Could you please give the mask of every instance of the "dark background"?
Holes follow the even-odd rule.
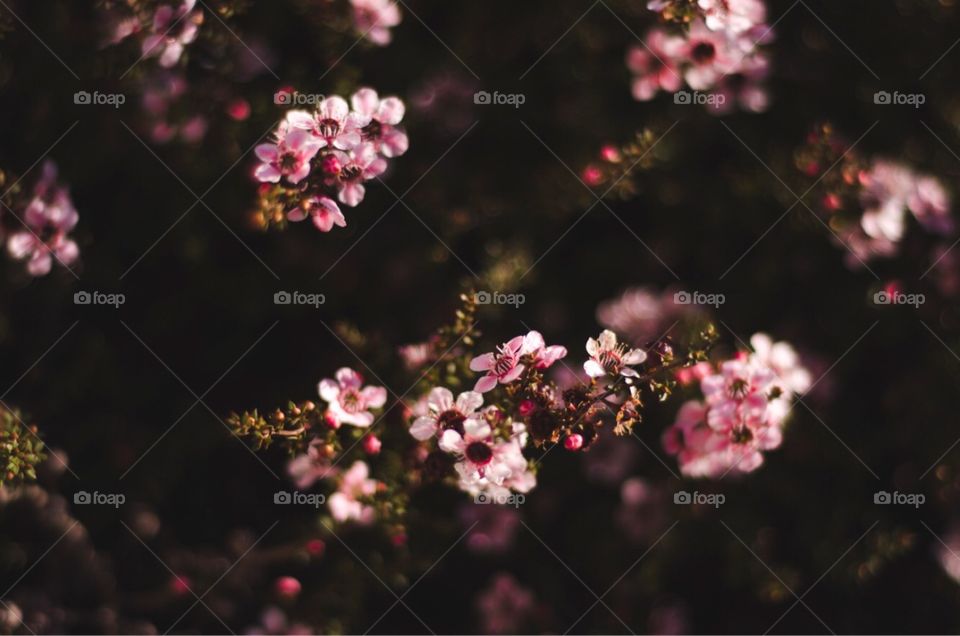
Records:
[[[259,537],[280,518],[258,549],[295,542],[317,529],[310,513],[270,505],[285,463],[279,450],[252,457],[214,415],[315,397],[317,380],[348,364],[400,394],[417,379],[398,365],[395,346],[423,339],[449,318],[460,291],[513,257],[535,266],[515,287],[528,299],[524,307],[482,311],[480,327],[490,345],[533,327],[570,349],[571,367],[583,361],[582,343],[597,332],[595,305],[632,285],[678,285],[727,295],[717,314],[726,351],[761,329],[787,340],[832,368],[820,392],[796,410],[782,445],[756,474],[693,487],[727,494],[720,511],[664,508],[678,524],[604,599],[636,632],[651,630],[650,613],[667,603],[683,606],[690,632],[763,632],[795,602],[791,589],[835,632],[954,632],[958,625],[958,589],[933,556],[957,514],[957,451],[945,454],[938,469],[918,478],[957,438],[958,305],[917,280],[929,263],[926,243],[908,241],[900,257],[852,272],[824,227],[799,205],[722,280],[718,279],[796,199],[766,166],[798,194],[807,188],[791,157],[813,124],[827,119],[853,141],[878,121],[856,150],[905,160],[957,190],[960,50],[951,50],[922,80],[916,79],[955,43],[960,22],[954,2],[769,0],[769,21],[776,21],[769,113],[716,117],[663,96],[643,105],[631,99],[623,55],[636,38],[653,22],[642,1],[598,3],[522,80],[517,79],[591,6],[589,2],[411,2],[389,48],[358,45],[330,69],[356,37],[305,15],[346,15],[344,6],[292,1],[254,2],[226,21],[239,38],[269,47],[271,69],[241,82],[230,64],[245,48],[208,13],[202,38],[187,51],[188,106],[209,115],[212,127],[203,143],[146,147],[138,84],[156,61],[145,60],[120,81],[139,53],[132,43],[98,51],[98,14],[88,2],[6,1],[35,35],[16,19],[0,44],[0,166],[21,174],[76,121],[78,125],[50,150],[80,212],[81,265],[31,281],[10,261],[0,277],[0,398],[25,409],[75,473],[43,478],[44,487],[71,500],[76,490],[126,493],[124,509],[69,506],[98,554],[73,557],[52,552],[8,596],[26,608],[39,597],[62,609],[60,629],[99,631],[103,606],[117,612],[126,631],[151,622],[162,633],[194,600],[146,601],[171,575],[125,528],[136,511],[151,510],[163,523],[150,548],[192,575],[198,594],[215,582],[218,559],[236,560],[238,531]],[[579,458],[558,450],[545,461],[522,518],[577,576],[522,528],[510,553],[490,559],[456,548],[404,599],[436,632],[478,631],[472,599],[496,571],[508,570],[534,591],[542,608],[530,631],[563,631],[596,600],[576,576],[601,595],[650,545],[628,543],[612,521],[619,490],[585,482]],[[385,184],[400,196],[448,152],[398,205],[387,187],[373,183],[344,228],[322,235],[307,224],[261,234],[248,221],[256,196],[248,150],[281,115],[272,93],[288,83],[305,92],[348,94],[362,84],[406,99],[410,151],[392,162]],[[205,597],[235,632],[252,625],[271,596],[270,577],[289,572],[304,581],[304,594],[289,612],[309,623],[362,632],[396,600],[343,546],[332,540],[320,565],[254,565]],[[415,495],[406,557],[371,532],[340,534],[399,593],[460,536],[457,493],[440,489]],[[595,208],[560,238],[595,200],[543,143],[577,173],[605,143],[621,143],[646,126],[660,134],[676,122],[657,149],[655,166],[632,176],[639,194]],[[60,533],[45,534],[8,506],[0,523],[0,589],[15,582]],[[929,293],[921,309],[874,307],[868,300],[881,283],[896,278]],[[413,98],[433,77],[456,77],[467,94],[431,111],[417,110]],[[634,439],[641,453],[635,472],[670,492],[682,485]],[[663,457],[658,438],[679,401],[653,408],[637,434]],[[800,603],[775,627],[779,633],[822,632],[825,627]],[[76,90],[118,91],[129,97],[121,109],[73,105]],[[324,293],[323,308],[277,307],[271,300],[279,289]],[[919,509],[873,505],[874,491],[924,492],[928,502]],[[918,109],[873,104],[876,90],[925,93],[928,102]],[[121,309],[73,305],[73,293],[82,290],[124,293]],[[525,94],[521,108],[473,105],[472,89]],[[398,605],[375,629],[387,633],[420,632],[423,626]],[[599,604],[575,629],[594,633],[624,630]],[[199,605],[175,630],[224,632],[224,627]],[[254,106],[250,120],[232,123],[223,113],[223,95],[243,96]],[[365,337],[347,348],[333,332],[354,325]],[[239,159],[231,171],[167,234],[182,213]],[[76,80],[37,39],[45,41],[82,79]],[[678,276],[665,269],[632,234],[641,238]],[[166,431],[166,435],[121,481],[120,477]]]

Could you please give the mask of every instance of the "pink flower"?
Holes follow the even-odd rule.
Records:
[[[476,505],[472,502],[463,506],[460,511],[460,519],[464,526],[472,528],[465,541],[470,550],[479,553],[504,553],[513,545],[516,533],[520,526],[520,516],[516,508],[512,507],[496,505]]]
[[[550,367],[557,361],[563,358],[567,355],[567,351],[565,347],[557,345],[547,346],[541,334],[536,331],[531,331],[525,336],[524,345],[524,352],[533,357],[533,367],[537,369],[545,369]]]
[[[470,364],[470,369],[476,372],[484,371],[488,372],[475,384],[474,390],[480,393],[484,393],[491,390],[498,384],[509,384],[518,378],[524,370],[524,365],[520,363],[520,359],[524,352],[525,336],[518,336],[499,346],[495,352],[483,354],[474,358]]]
[[[937,178],[926,176],[916,180],[914,189],[907,198],[907,206],[921,224],[928,230],[943,235],[947,235],[953,232],[955,225],[950,209],[950,196]]]
[[[735,37],[753,29],[766,21],[766,6],[762,0],[699,0],[698,4],[705,14],[705,24],[710,30],[723,32],[730,37]]]
[[[297,222],[310,218],[317,229],[323,232],[329,232],[334,225],[345,227],[347,223],[336,202],[326,196],[313,196],[302,202],[301,206],[290,211],[287,216],[290,221]]]
[[[463,422],[463,432],[453,429],[447,429],[440,435],[439,446],[442,450],[462,457],[466,471],[475,472],[481,477],[489,473],[489,468],[493,465],[495,471],[494,479],[499,478],[500,482],[510,471],[503,471],[500,466],[493,464],[494,456],[491,427],[481,418],[469,418]]]
[[[360,498],[368,498],[374,495],[377,489],[377,481],[369,478],[369,466],[364,462],[358,460],[344,473],[336,492],[330,496],[328,504],[332,518],[341,523],[350,520],[354,520],[363,525],[367,525],[373,522],[375,515],[374,508],[362,502]]]
[[[589,338],[586,345],[587,353],[592,357],[582,365],[586,373],[593,378],[601,377],[605,375],[632,377],[637,377],[638,373],[630,366],[643,363],[647,357],[647,353],[640,349],[631,349],[626,344],[618,343],[616,334],[609,330],[604,330],[597,339]]]
[[[682,38],[669,35],[659,29],[653,29],[647,33],[645,46],[635,46],[630,49],[627,56],[627,66],[636,76],[633,82],[633,97],[639,101],[649,101],[661,90],[672,93],[680,89],[683,79],[676,62],[681,53],[684,42]]]
[[[310,163],[321,147],[320,143],[306,131],[300,130],[293,130],[279,138],[276,144],[262,144],[257,146],[255,150],[256,155],[263,163],[257,166],[254,175],[260,182],[277,183],[284,175],[291,184],[297,184],[310,173]]]
[[[351,0],[354,14],[354,26],[357,31],[363,34],[368,40],[380,46],[385,46],[391,42],[391,33],[389,29],[399,24],[402,17],[396,2],[389,0]]]
[[[362,182],[375,178],[384,172],[387,166],[387,161],[378,155],[373,144],[365,142],[350,152],[341,156],[342,166],[336,178],[336,184],[339,190],[338,198],[340,202],[351,207],[356,206],[365,197],[365,187]]]
[[[309,445],[306,453],[296,456],[288,462],[287,467],[288,473],[296,485],[298,489],[306,489],[312,486],[318,480],[339,475],[339,469],[331,466],[329,459],[320,452],[320,447],[323,443],[320,439],[315,439]]]
[[[483,397],[480,393],[473,391],[464,392],[459,394],[454,402],[452,392],[442,387],[435,387],[430,392],[427,399],[428,414],[418,417],[410,428],[410,434],[417,440],[424,441],[436,435],[443,435],[445,431],[452,430],[462,435],[466,432],[464,426],[467,419],[478,417],[477,411],[483,403]]]
[[[338,370],[335,375],[336,379],[323,379],[319,384],[319,394],[328,404],[327,414],[333,417],[337,422],[349,424],[364,428],[371,426],[375,420],[369,409],[381,408],[385,404],[387,397],[386,389],[382,387],[370,386],[362,387],[363,380],[359,373],[349,368],[345,367]]]
[[[14,232],[7,238],[7,250],[11,257],[18,260],[28,259],[27,270],[32,276],[43,276],[50,271],[54,257],[63,265],[68,267],[79,258],[79,247],[67,234],[77,224],[79,217],[67,190],[56,183],[57,171],[54,162],[48,161],[43,165],[41,177],[34,186],[34,196],[27,205],[22,218],[26,230]]]
[[[702,21],[698,20],[691,24],[681,55],[691,64],[684,73],[684,78],[690,87],[696,90],[705,90],[711,88],[724,74],[736,72],[743,56],[732,51],[726,36],[708,29]]]
[[[388,158],[403,155],[408,148],[409,142],[406,133],[396,127],[404,117],[405,107],[402,101],[396,97],[386,97],[381,100],[375,90],[368,88],[360,88],[351,98],[351,103],[354,111],[364,118],[369,119],[369,123],[361,129],[361,134],[364,140],[374,143],[376,150]]]
[[[501,634],[520,633],[526,621],[531,618],[535,610],[534,596],[530,590],[522,586],[509,574],[502,573],[495,576],[488,587],[483,591],[477,599],[477,606],[481,618],[482,632],[494,634]]]
[[[360,130],[369,123],[369,118],[356,113],[351,113],[348,103],[342,97],[334,96],[324,99],[318,106],[314,113],[298,110],[292,110],[287,113],[286,120],[292,127],[308,131],[317,138],[320,148],[328,147],[343,150],[351,150],[360,144],[362,140]]]
[[[203,21],[202,10],[192,11],[197,0],[184,0],[183,4],[177,9],[169,5],[162,5],[155,10],[152,28],[153,34],[145,38],[142,44],[142,54],[146,57],[151,57],[159,55],[159,64],[165,68],[169,68],[177,64],[186,45],[192,43],[196,38],[200,25]]]

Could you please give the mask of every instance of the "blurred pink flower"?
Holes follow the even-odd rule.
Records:
[[[178,8],[168,5],[162,5],[157,8],[154,14],[152,28],[152,34],[146,37],[142,44],[142,53],[144,57],[150,57],[159,56],[159,64],[165,68],[169,68],[177,64],[181,57],[185,47],[196,39],[200,25],[203,20],[203,15],[201,10],[193,11],[197,0],[185,0]]]
[[[401,22],[402,16],[395,0],[350,0],[353,7],[354,23],[355,29],[376,45],[383,46],[389,44],[391,40],[390,28],[396,26]]]
[[[371,426],[374,421],[374,415],[368,410],[382,407],[385,403],[387,398],[386,388],[374,386],[362,387],[363,380],[360,374],[350,368],[344,367],[335,372],[335,379],[322,379],[318,386],[320,397],[328,403],[327,414],[335,419],[339,423],[351,424],[363,428]]]
[[[494,576],[487,588],[478,597],[476,603],[479,615],[482,632],[497,634],[520,633],[524,624],[531,616],[535,608],[534,596],[530,590],[520,585],[511,574],[501,573]]]
[[[684,43],[683,38],[669,35],[661,29],[653,29],[647,33],[645,44],[631,47],[627,56],[627,67],[636,76],[633,81],[632,88],[634,98],[640,101],[649,101],[661,90],[672,93],[680,89],[683,83],[683,78],[677,62]]]
[[[41,175],[34,187],[33,197],[26,206],[21,219],[27,229],[11,233],[7,239],[7,250],[11,257],[18,260],[27,260],[27,271],[34,276],[43,276],[51,270],[53,257],[67,268],[79,258],[79,247],[67,235],[77,224],[79,217],[67,189],[57,184],[57,169],[54,163],[48,160],[43,165]]]
[[[372,496],[377,491],[377,481],[369,478],[369,467],[364,461],[356,461],[351,466],[342,476],[337,491],[330,496],[328,503],[332,518],[340,523],[353,520],[365,525],[373,522],[375,515],[374,509],[359,499]]]

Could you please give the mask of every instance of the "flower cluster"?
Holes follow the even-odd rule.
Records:
[[[160,5],[153,14],[150,34],[144,38],[141,47],[143,57],[158,57],[159,64],[164,68],[171,68],[178,63],[186,47],[196,39],[200,26],[203,22],[203,12],[195,8],[196,0],[184,0],[181,5],[175,7],[171,5]]]
[[[337,487],[327,502],[332,519],[367,524],[376,519],[396,527],[395,536],[403,536],[401,517],[413,485],[441,480],[479,499],[501,502],[536,487],[535,463],[529,456],[535,449],[561,444],[569,452],[587,451],[599,440],[602,427],[609,426],[615,435],[627,435],[638,421],[647,394],[663,401],[671,392],[674,371],[703,362],[717,335],[711,325],[700,331],[685,348],[666,340],[643,349],[623,343],[609,329],[586,341],[582,375],[567,369],[568,380],[560,382],[547,378],[569,354],[565,346],[549,345],[537,330],[510,339],[489,352],[475,355],[476,294],[463,294],[454,324],[440,329],[412,354],[404,348],[401,365],[408,368],[432,361],[417,383],[419,397],[403,404],[408,427],[396,433],[387,421],[375,436],[373,428],[388,399],[386,388],[367,385],[353,369],[342,368],[318,385],[322,406],[311,401],[292,403],[266,416],[254,411],[226,418],[236,435],[251,438],[259,448],[281,440],[292,454],[287,470],[299,489],[311,488],[317,482],[332,481]]]
[[[474,357],[470,363],[470,370],[483,373],[473,390],[460,393],[455,400],[451,391],[443,387],[434,387],[420,406],[413,409],[422,413],[413,422],[409,432],[415,439],[424,442],[436,436],[439,450],[454,455],[459,488],[476,496],[482,493],[494,497],[507,495],[510,491],[526,493],[536,485],[536,479],[523,453],[529,437],[520,406],[516,412],[502,404],[492,404],[483,409],[484,395],[500,385],[508,386],[548,368],[567,354],[566,348],[558,346],[547,346],[540,332],[532,331],[524,336],[518,336],[499,346],[496,351]]]
[[[41,176],[34,186],[31,197],[18,215],[26,229],[12,232],[7,238],[6,244],[9,255],[14,259],[27,261],[27,271],[33,276],[43,276],[50,272],[54,258],[63,266],[68,267],[79,258],[79,247],[68,235],[78,222],[79,217],[67,189],[58,183],[56,165],[49,160],[44,163]]]
[[[298,222],[309,218],[320,231],[329,232],[334,225],[345,227],[346,220],[337,202],[350,207],[358,205],[365,196],[365,182],[378,177],[387,169],[387,159],[401,155],[409,148],[407,135],[398,125],[404,117],[405,105],[398,97],[380,98],[374,89],[362,88],[351,96],[350,104],[339,95],[322,99],[315,111],[289,110],[274,133],[274,141],[256,146],[255,152],[260,162],[253,174],[262,183],[259,218],[262,225],[282,224],[286,221]]]
[[[632,90],[634,98],[640,101],[650,101],[660,92],[677,93],[685,84],[695,91],[706,93],[703,102],[714,112],[720,114],[731,111],[736,105],[753,112],[761,112],[767,109],[768,97],[762,83],[769,71],[769,58],[757,47],[772,40],[772,29],[766,25],[766,7],[762,0],[699,0],[695,15],[678,35],[658,26],[647,32],[642,45],[632,47],[627,56],[627,66],[634,75]],[[652,0],[648,5],[651,10],[673,14],[673,3],[668,0]],[[689,94],[676,96],[677,103],[692,103],[693,98]]]
[[[763,465],[763,451],[775,449],[781,444],[783,428],[791,409],[793,397],[805,392],[811,385],[810,373],[801,365],[797,352],[786,342],[774,342],[765,334],[756,334],[751,339],[752,352],[743,352],[715,367],[700,367],[700,388],[704,400],[692,400],[683,404],[677,414],[674,424],[663,433],[662,442],[667,453],[677,456],[681,471],[685,476],[719,478],[732,471],[751,472]]]
[[[908,221],[911,215],[923,229],[937,236],[949,236],[957,227],[952,214],[950,195],[939,179],[916,171],[902,162],[881,158],[865,159],[850,151],[829,125],[822,125],[810,134],[806,145],[797,152],[796,165],[809,177],[823,177],[818,208],[835,230],[835,239],[849,250],[847,262],[850,267],[856,268],[875,258],[888,258],[896,255],[907,233]],[[835,170],[824,173],[837,163]]]
[[[402,16],[396,0],[350,0],[353,11],[354,26],[357,32],[374,44],[380,46],[386,46],[391,42],[392,36],[390,29],[401,22]]]

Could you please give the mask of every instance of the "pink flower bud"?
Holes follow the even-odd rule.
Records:
[[[176,575],[170,580],[169,585],[170,589],[175,595],[180,596],[184,595],[190,592],[190,579],[184,576]]]
[[[251,112],[250,104],[245,99],[239,98],[232,101],[228,106],[227,113],[230,118],[236,121],[244,121],[250,116]]]
[[[340,423],[333,414],[328,412],[324,416],[324,420],[328,427],[334,430],[338,430],[341,425]]]
[[[382,444],[379,438],[373,435],[366,435],[363,441],[363,450],[369,455],[375,455],[380,452]]]
[[[582,435],[578,434],[571,434],[564,439],[564,446],[567,450],[572,451],[576,451],[582,448],[583,444],[583,439]]]
[[[309,554],[314,557],[321,557],[325,552],[326,546],[324,541],[320,539],[312,539],[307,542],[305,547]]]
[[[529,399],[525,399],[519,404],[518,411],[521,416],[524,417],[528,416],[536,410],[536,403]]]
[[[591,164],[584,168],[581,177],[587,186],[594,187],[600,184],[603,179],[603,174],[599,168]]]
[[[284,599],[292,599],[299,595],[302,588],[301,584],[296,578],[288,576],[281,576],[275,582],[275,589],[277,594]]]
[[[336,155],[328,154],[321,159],[321,169],[325,175],[336,176],[341,172],[342,164],[340,160]]]
[[[619,151],[615,146],[608,144],[601,147],[600,155],[603,160],[612,163],[616,163],[620,161],[621,155]]]

